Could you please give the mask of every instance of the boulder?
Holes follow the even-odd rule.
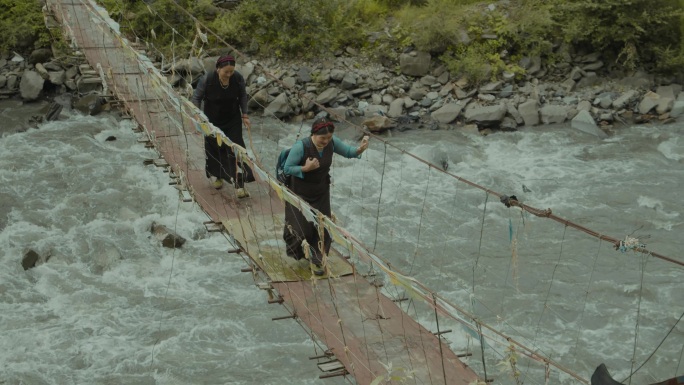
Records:
[[[20,92],[22,99],[28,101],[32,101],[38,99],[42,92],[45,80],[43,77],[36,72],[31,70],[26,70],[23,74],[20,83]]]
[[[264,110],[264,116],[270,116],[272,115],[280,119],[291,115],[293,111],[288,97],[286,93],[280,93]]]
[[[428,52],[418,51],[413,51],[409,53],[402,53],[399,58],[401,73],[406,75],[419,77],[428,74],[431,62],[431,56]]]
[[[594,135],[602,139],[606,138],[607,134],[602,130],[598,126],[589,112],[585,110],[581,110],[571,121],[571,127],[573,128],[589,134]]]
[[[375,115],[368,118],[363,121],[362,125],[368,128],[372,132],[381,132],[386,130],[395,126],[395,123],[391,119],[386,116],[380,115]]]
[[[182,237],[170,229],[165,226],[155,223],[151,224],[151,231],[154,236],[161,242],[164,247],[169,248],[178,248],[182,247],[186,240]]]
[[[459,115],[466,104],[461,102],[450,102],[452,103],[447,103],[440,108],[435,111],[431,113],[431,117],[436,121],[440,123],[447,124],[453,122]]]
[[[565,106],[557,105],[544,105],[540,110],[540,115],[542,123],[545,124],[563,123],[567,118],[568,112]]]
[[[540,121],[539,112],[538,101],[531,99],[525,102],[521,103],[518,107],[518,111],[522,117],[526,126],[533,126],[538,125]]]
[[[473,103],[470,107],[466,108],[465,117],[467,123],[474,123],[481,127],[495,127],[499,126],[507,111],[507,106],[503,102],[502,104],[489,106],[481,106]]]

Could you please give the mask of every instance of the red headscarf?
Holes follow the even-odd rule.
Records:
[[[334,124],[330,121],[324,120],[322,121],[317,123],[312,126],[311,133],[314,134],[323,128],[332,127],[334,128]]]

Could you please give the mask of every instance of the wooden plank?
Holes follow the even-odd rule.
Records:
[[[345,368],[343,364],[339,361],[335,360],[336,361],[332,361],[323,363],[320,363],[316,366],[318,366],[320,370],[328,372],[337,371]]]

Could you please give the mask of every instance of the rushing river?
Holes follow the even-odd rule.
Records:
[[[225,236],[205,230],[206,215],[194,204],[181,202],[166,173],[143,161],[157,154],[139,143],[131,122],[106,114],[91,117],[65,110],[61,120],[26,129],[26,121],[38,107],[5,101],[1,105],[0,182],[0,384],[344,384],[344,378],[319,380],[320,371],[309,357],[317,355],[307,333],[293,320],[270,320],[287,314],[281,306],[266,304],[266,295],[255,287],[250,274],[242,273],[245,261],[225,251],[232,248]],[[661,261],[648,261],[634,253],[617,253],[604,244],[601,255],[614,255],[598,262],[577,257],[560,264],[554,261],[572,253],[574,240],[589,238],[578,234],[566,235],[563,225],[526,218],[525,225],[494,199],[486,202],[484,192],[464,189],[452,178],[411,162],[375,141],[361,161],[335,160],[333,208],[342,223],[368,245],[398,256],[394,264],[453,302],[467,301],[473,290],[487,310],[508,315],[518,331],[543,346],[560,346],[552,356],[562,363],[566,357],[585,379],[600,362],[614,363],[610,370],[621,380],[628,375],[635,330],[634,309],[644,297],[639,330],[648,342],[639,346],[638,363],[643,361],[684,311],[684,268]],[[385,138],[395,145],[432,162],[447,159],[449,172],[501,193],[514,195],[537,208],[553,207],[553,213],[614,237],[639,236],[655,251],[681,261],[683,246],[684,125],[624,127],[603,141],[566,127],[542,127],[484,137],[452,131],[408,131]],[[473,279],[473,258],[489,249],[472,230],[480,225],[482,211],[505,224],[503,238],[509,239],[509,222],[518,240],[520,268],[514,285],[507,260],[480,260]],[[684,325],[679,324],[643,371],[634,376],[635,384],[650,383],[684,373]],[[280,147],[291,144],[300,126],[258,122],[253,130],[256,151],[271,165],[278,151],[267,144],[282,136]],[[537,290],[546,301],[556,294],[554,313],[567,312],[547,321],[538,298],[502,299],[500,290],[513,287],[525,292],[536,274],[552,276],[557,284]],[[564,353],[565,337],[535,338],[541,326],[560,318],[569,322],[557,327],[581,330],[583,342]],[[153,223],[164,224],[189,240],[181,249],[165,249],[149,230]],[[577,319],[573,300],[564,301],[562,291],[572,291],[574,285],[593,294],[582,319]],[[49,260],[25,272],[20,262],[28,248]],[[553,261],[530,270],[524,258],[546,255]],[[557,265],[576,271],[576,279],[562,279]],[[548,240],[527,247],[526,237]],[[340,129],[340,136],[351,141],[353,134]],[[453,336],[454,349],[465,338]],[[595,309],[596,303],[606,304],[606,312]],[[429,314],[417,317],[429,325]],[[497,262],[506,266],[494,272]]]

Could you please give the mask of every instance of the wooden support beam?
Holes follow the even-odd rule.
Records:
[[[202,223],[204,224],[208,232],[221,232],[224,230],[224,226],[221,222],[207,221]]]
[[[331,378],[333,377],[344,376],[348,375],[350,373],[345,369],[342,370],[337,372],[336,372],[328,374],[324,374],[319,376],[320,379]]]
[[[310,357],[308,358],[311,360],[325,358],[329,358],[333,356],[335,356],[334,355],[331,350],[326,350],[322,355]]]
[[[270,283],[258,283],[257,286],[259,289],[264,290],[272,290],[273,288]]]
[[[297,317],[297,315],[296,314],[292,314],[292,315],[277,317],[272,318],[273,321],[287,319],[293,319]]]

